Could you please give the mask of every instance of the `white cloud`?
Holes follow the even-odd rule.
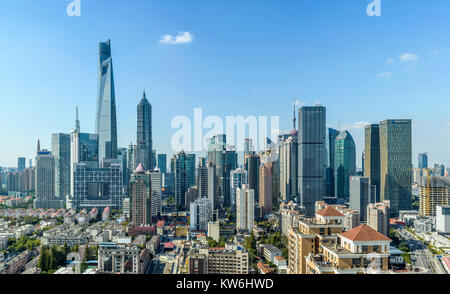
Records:
[[[399,56],[400,62],[403,63],[413,63],[417,61],[419,57],[417,54],[409,53],[405,53],[400,55]]]
[[[161,44],[169,44],[173,45],[180,44],[185,44],[193,42],[194,38],[194,35],[189,32],[180,31],[177,36],[175,36],[168,34],[162,36],[159,42]]]
[[[349,130],[354,129],[352,130],[360,129],[364,129],[365,127],[371,123],[367,122],[361,121],[362,122],[358,122],[351,124],[345,124],[341,126],[341,130]]]
[[[306,102],[298,100],[295,101],[295,106],[299,106],[300,107],[305,106],[308,104]]]
[[[387,64],[391,64],[395,63],[395,60],[391,58],[387,58],[385,62]]]
[[[388,77],[392,75],[391,72],[381,72],[383,73],[379,73],[377,76],[377,78],[384,78]]]

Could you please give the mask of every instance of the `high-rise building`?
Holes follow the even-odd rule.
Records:
[[[247,171],[241,168],[238,168],[238,169],[231,171],[230,178],[230,187],[231,203],[231,207],[232,211],[236,211],[236,206],[237,188],[241,188],[243,184],[244,185],[247,185],[248,183]]]
[[[450,205],[450,181],[443,177],[439,176],[431,176],[428,183],[428,176],[419,177],[418,185],[419,189],[419,212],[420,216],[425,217],[431,217],[436,216],[436,207],[439,205]]]
[[[18,157],[18,171],[21,172],[25,170],[26,160],[24,157]]]
[[[157,217],[161,214],[162,210],[162,176],[161,172],[157,169],[155,169],[151,171],[146,172],[150,175],[151,186],[152,190],[151,203],[151,210],[152,216],[153,218]]]
[[[98,84],[98,94],[96,120],[96,125],[95,130],[98,135],[99,157],[99,162],[103,162],[106,159],[117,159],[117,130],[116,113],[115,94],[113,68],[110,39],[109,41],[99,43],[99,61]]]
[[[224,191],[225,187],[225,162],[226,140],[226,135],[222,134],[213,136],[209,141],[208,148],[208,162],[210,162],[215,166],[215,170],[216,174],[218,199],[221,201],[224,199],[225,193]],[[214,205],[218,205],[220,203],[214,203]]]
[[[145,166],[149,168],[149,170],[153,170],[154,166],[152,165],[153,157],[153,152],[152,129],[152,107],[148,100],[147,101],[145,90],[143,96],[139,103],[137,107],[137,149],[143,152],[139,152],[141,156],[140,155],[139,161],[143,162]]]
[[[364,152],[365,156],[364,171],[364,176],[369,178],[370,184],[376,187],[376,202],[380,202],[380,139],[379,124],[370,124],[365,127],[365,148]]]
[[[222,185],[223,187],[224,207],[231,207],[232,202],[231,198],[230,189],[230,183],[231,171],[235,170],[238,166],[238,155],[234,149],[227,145],[227,149],[228,150],[224,151],[224,168],[223,181]]]
[[[162,174],[166,174],[167,172],[167,155],[165,154],[158,154],[157,157],[157,166]]]
[[[272,194],[272,162],[266,162],[268,163],[261,164],[259,168],[259,201],[260,213],[259,217],[262,218],[268,214],[272,213],[272,201],[273,203]]]
[[[438,205],[436,208],[436,229],[438,233],[445,234],[450,234],[450,205]]]
[[[344,203],[348,201],[350,192],[349,193],[350,176],[356,175],[356,150],[355,143],[352,136],[348,131],[344,131],[339,134],[336,138],[335,143],[335,162],[334,166],[335,172],[335,195],[340,202]]]
[[[384,201],[382,202],[369,204],[367,207],[367,225],[375,230],[376,230],[386,236],[390,235],[389,234],[390,228],[390,216],[391,218],[390,209],[390,201]]]
[[[190,204],[190,231],[207,231],[208,225],[212,218],[212,205],[211,201],[205,198],[199,198]]]
[[[419,153],[418,158],[418,168],[421,169],[427,169],[428,167],[428,153]]]
[[[335,164],[335,141],[340,132],[334,129],[330,128],[328,128],[327,136],[326,138],[327,158],[326,181],[326,195],[329,196],[334,196],[335,194],[335,170],[334,166]]]
[[[131,220],[134,225],[140,226],[144,226],[151,225],[152,221],[152,191],[150,175],[146,171],[142,163],[141,163],[135,171],[131,175],[129,185],[129,196],[131,204]]]
[[[248,185],[242,185],[242,187],[236,189],[236,228],[238,232],[244,231],[246,232],[250,232],[253,230],[255,215],[255,203],[254,190],[250,189]]]
[[[433,175],[438,176],[445,176],[445,166],[442,164],[435,164],[433,170]]]
[[[371,194],[369,179],[364,177],[354,176],[350,176],[350,209],[359,211],[360,222],[367,222],[367,206],[371,203],[376,203],[375,199],[372,199],[372,192]]]
[[[208,186],[207,184],[208,190],[208,194],[207,192],[208,198],[212,204],[214,209],[219,207],[219,201],[218,186],[218,182],[216,172],[216,167],[212,162],[208,162],[207,164],[207,168]]]
[[[196,158],[195,154],[187,154],[186,161],[186,175],[187,187],[191,187],[196,185],[196,172],[195,174],[196,168]]]
[[[298,187],[297,183],[298,177],[298,148],[297,139],[298,135],[297,131],[293,131],[287,139],[281,142],[279,157],[280,167],[280,190],[281,200],[286,201],[297,200],[298,192]]]
[[[128,158],[127,152],[127,148],[123,147],[119,147],[121,148],[118,148],[118,160],[121,164],[122,165],[123,181],[123,185],[124,187],[128,187],[129,176],[128,173],[128,169],[127,156]]]
[[[181,151],[173,157],[174,166],[175,182],[175,204],[180,207],[185,207],[186,194],[188,186],[187,179],[187,175],[186,164],[187,156],[185,152]]]
[[[255,202],[259,204],[259,173],[260,159],[259,155],[254,152],[253,152],[245,156],[245,165],[244,165],[248,175],[248,181],[249,189],[250,189],[254,190],[255,196]]]
[[[385,120],[380,123],[380,195],[381,201],[390,200],[391,210],[392,216],[397,216],[400,210],[410,210],[412,202],[412,148],[411,125],[411,120]]]
[[[206,162],[203,161],[201,157],[199,161],[197,180],[198,197],[201,198],[208,198],[208,167],[206,166]]]
[[[306,211],[306,216],[314,216],[315,208],[315,202],[322,200],[325,192],[326,150],[326,108],[322,106],[316,106],[312,107],[303,107],[299,109],[298,146],[298,160],[299,164],[298,171],[298,189],[301,205],[305,207]]]
[[[69,134],[57,133],[52,135],[52,154],[55,160],[55,197],[63,199],[70,194],[70,189],[71,179],[70,181],[71,170],[70,166],[71,162],[71,135]]]
[[[59,198],[55,198],[55,185],[54,181],[55,165],[55,161],[53,156],[50,151],[44,150],[38,150],[36,158],[36,170],[35,174],[36,178],[35,182],[36,184],[36,198],[34,201],[34,208],[50,209],[51,208],[58,209],[63,208],[64,204],[63,200]]]

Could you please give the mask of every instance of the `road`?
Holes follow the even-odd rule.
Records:
[[[430,272],[428,273],[437,274],[445,274],[446,272],[437,256],[433,255],[427,248],[426,245],[415,236],[408,231],[403,229],[397,229],[397,233],[398,231],[402,237],[410,246],[411,260],[414,266],[424,268]]]

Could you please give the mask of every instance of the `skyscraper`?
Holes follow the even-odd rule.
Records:
[[[224,207],[230,207],[232,202],[231,200],[230,187],[230,183],[231,171],[235,170],[238,166],[238,156],[235,150],[231,148],[228,146],[226,151],[224,151],[224,167],[223,184],[222,182],[223,189],[224,203]]]
[[[281,142],[279,157],[280,167],[280,189],[281,199],[288,202],[292,200],[297,200],[298,192],[298,187],[297,183],[298,177],[298,134],[296,130],[295,133],[291,133],[291,134],[285,141]]]
[[[186,161],[186,175],[187,187],[191,187],[196,185],[196,176],[195,172],[196,168],[195,162],[196,164],[196,159],[195,154],[187,154]]]
[[[254,212],[255,208],[254,189],[249,189],[249,185],[242,185],[242,188],[237,188],[236,193],[236,228],[238,232],[244,231],[249,232],[253,230],[255,214]]]
[[[64,199],[70,192],[70,186],[71,182],[70,178],[71,172],[70,166],[71,160],[71,143],[70,134],[57,133],[52,135],[52,154],[55,160],[55,196]]]
[[[205,162],[199,158],[199,162],[197,180],[198,197],[201,198],[208,198],[208,167],[207,167]]]
[[[190,231],[207,231],[209,221],[212,219],[212,205],[210,200],[206,198],[200,198],[190,203]]]
[[[218,207],[220,203],[219,202],[218,185],[217,183],[218,181],[216,173],[216,167],[212,162],[208,162],[207,165],[208,185],[208,198],[211,202],[213,206],[213,208],[217,208]]]
[[[315,202],[322,200],[325,192],[326,146],[326,108],[322,106],[315,106],[311,107],[303,107],[299,109],[298,158],[299,162],[298,173],[298,190],[301,204],[306,210],[306,216],[311,217],[315,216]]]
[[[354,141],[351,135],[348,131],[344,131],[339,134],[336,138],[335,143],[335,162],[334,166],[335,172],[335,195],[340,202],[343,203],[347,202],[349,200],[350,192],[349,193],[350,176],[356,175],[356,149]]]
[[[58,209],[63,208],[64,204],[63,200],[54,197],[55,185],[54,181],[55,163],[54,158],[50,151],[44,150],[38,150],[36,158],[36,170],[35,174],[36,192],[36,198],[34,201],[34,208],[51,209],[49,208]]]
[[[152,217],[152,190],[150,176],[146,171],[144,167],[141,163],[138,167],[133,173],[130,178],[129,186],[130,186],[129,192],[129,196],[131,203],[131,220],[134,225],[150,225]]]
[[[326,195],[329,196],[334,196],[335,194],[335,166],[334,168],[335,162],[335,142],[336,138],[339,134],[339,131],[336,130],[328,127],[328,131],[326,139],[327,157],[326,182]]]
[[[249,189],[253,189],[255,196],[255,202],[258,203],[259,201],[259,171],[260,159],[259,155],[254,152],[250,152],[252,153],[246,155],[245,160],[245,167],[247,171],[248,177],[248,183]]]
[[[149,170],[155,169],[152,163],[153,159],[153,152],[152,129],[152,107],[148,100],[147,101],[145,90],[143,96],[139,103],[137,107],[137,150],[143,150],[142,158],[138,159],[143,162],[145,166],[149,168]]]
[[[263,218],[266,215],[272,213],[272,201],[273,203],[272,194],[272,162],[266,162],[268,163],[261,164],[259,168],[259,199],[260,213],[259,217]]]
[[[116,111],[115,96],[114,83],[113,66],[111,54],[111,47],[110,40],[99,43],[99,61],[98,84],[98,94],[96,120],[96,125],[95,130],[98,135],[99,155],[99,162],[102,163],[104,159],[117,159],[117,132]]]
[[[156,217],[160,215],[161,214],[162,204],[162,175],[159,170],[156,169],[154,170],[146,172],[150,175],[151,187],[152,191],[151,200],[151,209],[152,217]]]
[[[380,202],[380,135],[379,124],[372,124],[365,127],[365,148],[364,152],[365,156],[364,169],[364,176],[369,178],[370,184],[376,187],[376,202]]]
[[[412,148],[411,125],[411,120],[406,119],[402,120],[398,119],[396,120],[385,120],[380,123],[380,176],[380,195],[381,201],[390,200],[391,213],[394,217],[398,215],[399,210],[407,210],[411,209],[412,198],[411,194],[412,190]]]
[[[175,180],[175,204],[179,207],[185,207],[186,194],[188,186],[187,180],[186,169],[186,161],[187,157],[185,152],[181,151],[173,157],[174,166]]]
[[[369,179],[364,177],[354,176],[350,176],[350,207],[351,209],[359,211],[360,219],[361,222],[367,222],[367,206],[371,203],[375,203],[374,199],[372,199],[372,195],[370,187]]]
[[[427,169],[428,167],[428,153],[419,153],[418,158],[418,168],[421,169]]]
[[[232,211],[236,211],[236,206],[237,188],[241,188],[243,184],[244,185],[247,185],[248,182],[247,171],[243,169],[239,168],[238,169],[231,171],[230,178],[230,191],[231,205],[231,209]]]
[[[25,170],[26,160],[26,159],[22,157],[18,157],[18,171],[21,172]]]
[[[157,166],[160,170],[161,174],[166,174],[167,172],[167,155],[165,154],[158,154],[157,157]]]

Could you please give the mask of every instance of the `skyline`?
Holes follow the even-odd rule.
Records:
[[[97,47],[99,43],[111,38],[114,61],[117,113],[118,146],[123,147],[136,142],[136,109],[144,87],[153,109],[154,148],[170,157],[176,151],[170,150],[170,137],[177,130],[169,128],[171,119],[179,115],[193,116],[193,109],[201,105],[205,115],[217,115],[223,118],[227,115],[280,115],[280,129],[287,131],[291,128],[292,102],[295,98],[302,105],[318,102],[327,108],[327,126],[342,130],[348,129],[355,139],[357,154],[357,167],[361,168],[361,154],[364,144],[364,123],[377,123],[386,119],[413,119],[413,165],[417,165],[418,153],[428,152],[430,166],[436,163],[450,164],[443,147],[450,143],[450,120],[444,110],[448,104],[450,65],[450,43],[444,32],[448,25],[445,21],[450,15],[445,9],[438,10],[439,5],[450,6],[442,0],[423,6],[418,4],[405,6],[409,1],[383,4],[383,14],[378,20],[365,16],[365,1],[353,1],[349,4],[325,1],[327,9],[310,1],[280,5],[269,0],[267,5],[255,7],[250,0],[240,4],[235,16],[232,12],[233,5],[224,6],[224,2],[208,3],[204,0],[188,4],[176,1],[170,3],[135,1],[129,6],[116,2],[104,7],[105,1],[83,1],[81,17],[65,16],[66,1],[38,4],[28,0],[30,12],[13,2],[0,4],[1,10],[10,12],[0,22],[2,32],[0,42],[5,52],[0,57],[1,97],[11,97],[0,107],[0,125],[7,126],[0,136],[1,147],[0,166],[11,167],[17,165],[17,157],[35,158],[35,143],[40,138],[42,148],[51,150],[51,133],[69,133],[74,127],[76,106],[78,106],[82,132],[94,132],[97,78]],[[436,13],[433,24],[426,22],[427,11]],[[153,16],[125,21],[132,13],[137,16]],[[223,15],[210,15],[206,13],[220,9]],[[111,19],[100,14],[100,8],[106,9]],[[322,24],[324,29],[305,25]],[[245,27],[238,20],[245,15]],[[229,22],[221,21],[223,17],[230,17]],[[274,27],[265,22],[268,16]],[[253,8],[256,14],[248,15]],[[134,33],[123,34],[127,29]]]

